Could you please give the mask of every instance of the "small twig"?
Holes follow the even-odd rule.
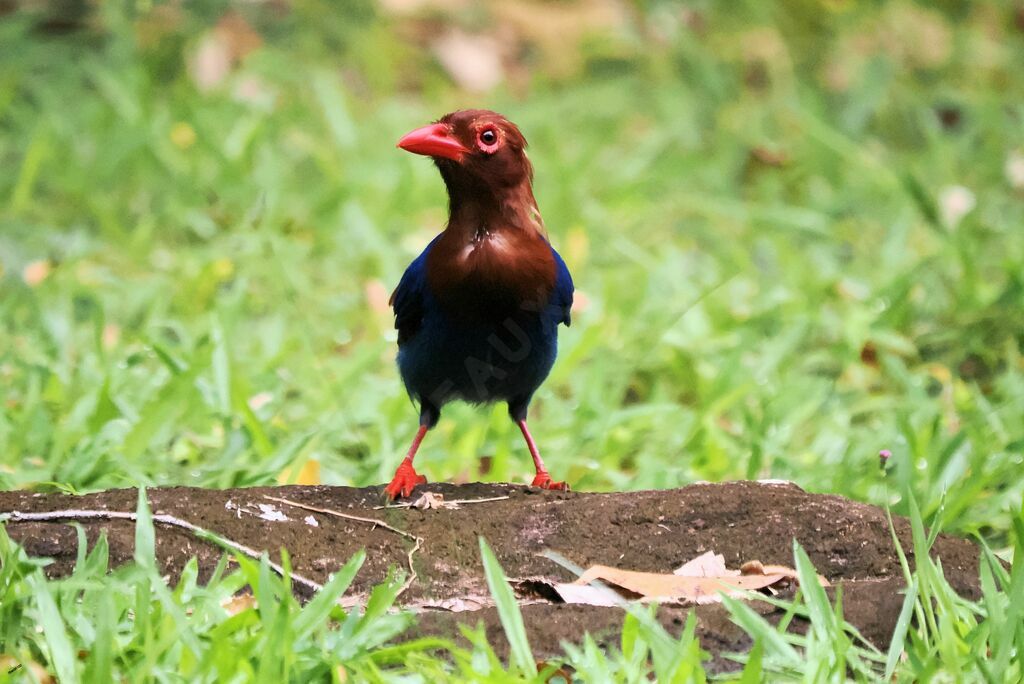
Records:
[[[77,520],[106,519],[125,520],[137,522],[137,513],[101,510],[68,509],[45,512],[29,512],[13,511],[0,515],[0,522],[8,521],[17,522],[45,522],[59,520]],[[168,514],[155,514],[151,516],[154,522],[187,530],[198,537],[211,541],[257,561],[261,560],[263,553],[229,539],[217,533],[198,526],[187,521]],[[294,581],[313,591],[323,590],[323,585],[294,572],[286,572],[284,568],[267,558],[268,566],[282,577],[289,576]]]
[[[505,496],[471,499],[449,500],[444,500],[441,506],[442,508],[452,504],[457,505],[490,502],[509,499],[511,497],[505,494]],[[412,507],[415,502],[402,502],[400,503],[375,506],[372,510],[393,509],[403,509]]]
[[[416,541],[413,548],[407,553],[407,561],[410,571],[409,576],[395,595],[396,598],[408,589],[418,577],[413,564],[413,556],[421,547],[424,540],[420,537],[416,537]]]
[[[413,556],[421,547],[423,543],[422,538],[388,524],[378,519],[359,516],[344,513],[331,509],[323,508],[268,495],[263,495],[266,499],[310,511],[365,523],[382,527],[403,537],[415,541],[414,547],[407,553],[407,561],[410,573],[403,585],[396,594],[396,598],[409,588],[418,576],[413,563]]]
[[[331,509],[322,508],[286,499],[268,495],[264,495],[263,498],[306,510],[361,522],[382,527],[411,540],[415,540],[420,538],[412,534],[392,526],[378,519],[358,516],[344,513]]]

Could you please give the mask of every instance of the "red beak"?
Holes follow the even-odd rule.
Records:
[[[448,126],[444,124],[433,124],[412,131],[400,139],[396,145],[400,148],[413,153],[434,157],[439,157],[457,161],[461,161],[463,155],[470,151],[452,136]]]

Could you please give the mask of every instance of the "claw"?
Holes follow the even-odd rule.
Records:
[[[396,471],[395,475],[390,484],[385,487],[384,492],[385,497],[389,500],[394,500],[400,497],[406,497],[410,496],[416,486],[427,482],[426,477],[416,473],[410,462],[403,462]]]
[[[538,472],[532,482],[532,486],[548,490],[563,491],[569,491],[570,489],[569,485],[565,482],[555,482],[551,480],[550,475],[546,472]]]

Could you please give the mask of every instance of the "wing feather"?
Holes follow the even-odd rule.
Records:
[[[435,243],[436,237],[407,268],[398,285],[392,294],[389,303],[392,307],[395,315],[395,327],[398,331],[398,342],[400,346],[413,337],[421,329],[424,313],[424,300],[426,285],[426,261],[428,253]]]
[[[567,327],[571,325],[571,309],[573,301],[574,287],[571,275],[565,263],[557,251],[552,248],[556,266],[556,275],[555,288],[552,297],[553,304],[558,308],[561,315],[559,322],[564,323]]]

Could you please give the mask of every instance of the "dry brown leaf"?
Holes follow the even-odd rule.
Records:
[[[720,591],[732,595],[745,591],[753,591],[767,587],[784,579],[784,575],[732,575],[716,577],[692,577],[624,570],[607,566],[595,565],[588,569],[574,584],[585,585],[595,580],[601,580],[639,595],[644,598],[657,599],[673,599],[699,603],[718,601]]]
[[[745,576],[753,576],[768,575],[772,576],[779,575],[788,580],[798,584],[798,578],[796,570],[783,565],[765,565],[760,562],[755,560],[744,563],[740,569],[740,573]],[[828,580],[821,575],[816,575],[821,586],[826,587],[830,586]]]
[[[565,603],[601,606],[617,606],[628,600],[639,601],[664,601],[701,604],[719,602],[723,594],[733,597],[742,597],[745,592],[765,590],[774,594],[776,586],[797,583],[797,572],[791,568],[779,565],[766,565],[757,560],[747,562],[738,570],[726,568],[724,555],[709,551],[682,565],[671,574],[632,571],[601,565],[593,565],[571,584],[557,583],[549,585]],[[830,586],[826,579],[819,575],[818,579],[822,586]],[[605,583],[595,585],[595,580]]]
[[[440,600],[432,600],[415,602],[408,604],[404,604],[404,608],[417,612],[425,610],[436,610],[452,612],[470,612],[480,610],[492,604],[488,597],[477,596],[475,597],[459,597]]]
[[[609,588],[594,586],[581,586],[577,584],[559,583],[552,586],[560,597],[566,604],[578,604],[602,607],[612,607],[623,604],[624,598]]]
[[[423,492],[411,505],[411,507],[420,510],[428,510],[446,508],[458,508],[457,504],[451,505],[445,503],[443,495],[431,492]]]
[[[673,574],[678,576],[699,577],[734,576],[742,573],[738,571],[731,571],[726,568],[723,555],[709,551],[689,561],[675,570]]]
[[[539,660],[535,661],[538,672],[544,672],[542,671],[551,666],[553,669],[546,681],[548,682],[561,681],[569,682],[574,680],[568,669],[558,667],[557,664],[548,663],[547,661]]]
[[[257,606],[255,597],[251,594],[239,594],[231,597],[222,601],[221,606],[229,616],[233,616],[250,609],[254,609]]]

